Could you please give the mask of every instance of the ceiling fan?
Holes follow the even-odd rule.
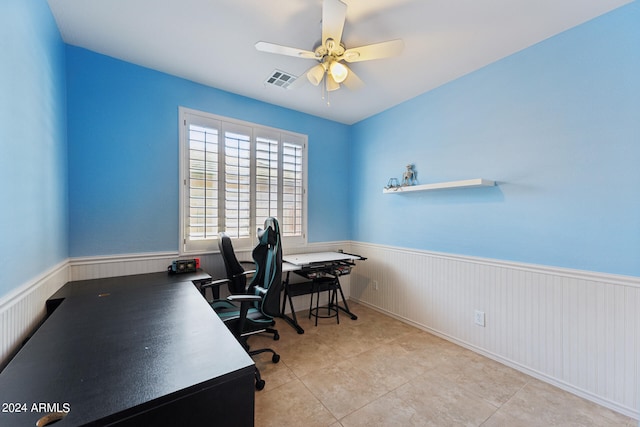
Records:
[[[339,89],[341,84],[352,90],[360,88],[364,83],[343,61],[350,63],[385,58],[398,55],[402,52],[404,44],[402,40],[398,39],[347,49],[341,41],[346,15],[347,5],[339,0],[323,0],[322,23],[322,38],[319,44],[312,51],[260,41],[255,44],[257,50],[265,52],[316,60],[318,63],[305,72],[308,81],[317,86],[324,80],[324,87],[327,92]],[[297,82],[304,82],[304,79],[299,79],[288,88],[295,87]]]

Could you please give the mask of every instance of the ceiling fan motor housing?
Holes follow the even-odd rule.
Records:
[[[345,51],[345,46],[341,43],[336,43],[333,39],[329,38],[324,45],[322,44],[316,47],[314,51],[316,56],[319,61],[325,61],[329,58],[336,60],[340,60]]]

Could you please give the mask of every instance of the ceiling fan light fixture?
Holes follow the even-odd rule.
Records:
[[[330,75],[328,75],[326,81],[326,90],[329,92],[337,90],[340,88],[340,84],[334,80],[334,78]]]
[[[318,86],[320,82],[321,82],[323,78],[325,73],[325,69],[322,64],[318,64],[309,70],[306,75],[309,82],[315,86]]]
[[[333,61],[330,66],[329,69],[333,78],[337,83],[341,83],[347,78],[348,72],[347,67],[343,64],[337,61]]]

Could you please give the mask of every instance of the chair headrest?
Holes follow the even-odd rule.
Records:
[[[264,226],[264,230],[259,228],[257,234],[260,244],[265,245],[267,244],[272,245],[278,243],[279,232],[279,228],[277,220],[272,217],[270,217],[265,220]]]

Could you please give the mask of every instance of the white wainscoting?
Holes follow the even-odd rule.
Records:
[[[354,269],[351,276],[351,298],[576,394],[629,416],[639,418],[640,393],[640,278],[611,275],[436,253],[360,243],[352,243],[351,251],[369,258]],[[486,312],[486,327],[479,326],[474,323],[474,310]]]
[[[70,281],[83,280],[110,277],[166,271],[172,261],[179,258],[177,252],[164,252],[160,253],[128,254],[121,255],[101,256],[75,258],[69,259],[70,269]]]
[[[47,299],[69,280],[68,263],[66,260],[31,281],[16,289],[0,299],[0,370],[4,367],[26,339],[44,318],[46,313],[45,304]]]

